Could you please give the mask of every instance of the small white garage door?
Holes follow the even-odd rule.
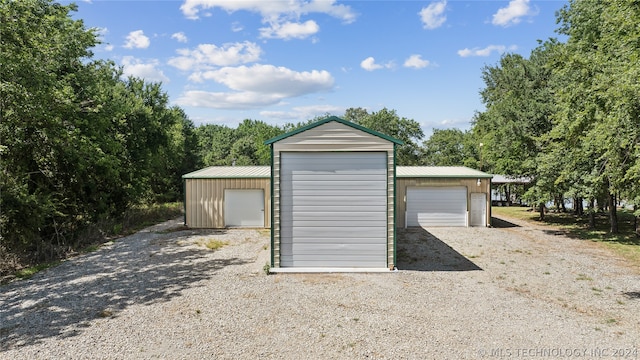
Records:
[[[230,227],[264,227],[264,190],[260,189],[224,189],[224,216],[225,226]]]
[[[467,226],[467,191],[466,187],[408,187],[406,194],[406,226],[411,227],[422,226],[420,227],[441,226]]]
[[[382,152],[284,152],[281,155],[280,184],[280,258],[282,267],[354,267],[385,268],[387,259],[387,154]]]

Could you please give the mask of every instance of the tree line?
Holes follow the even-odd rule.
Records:
[[[482,156],[490,172],[532,178],[532,185],[525,195],[529,202],[539,204],[540,216],[544,217],[544,204],[554,200],[561,201],[566,197],[573,198],[577,213],[589,215],[591,227],[595,226],[595,215],[598,210],[608,209],[611,234],[619,232],[616,205],[621,199],[636,207],[640,202],[640,81],[640,4],[632,1],[588,1],[574,0],[556,12],[558,26],[557,33],[566,37],[565,43],[552,38],[542,43],[526,58],[517,54],[505,54],[496,66],[485,66],[481,72],[486,87],[481,91],[481,98],[487,109],[474,117],[472,127],[473,136],[478,143],[483,143]]]
[[[160,83],[150,83],[134,77],[124,78],[122,70],[114,62],[94,59],[91,49],[100,43],[96,29],[87,29],[82,20],[74,20],[70,15],[78,9],[75,4],[64,5],[48,0],[32,0],[18,1],[2,0],[0,11],[0,258],[7,252],[25,254],[36,261],[58,257],[83,242],[77,236],[84,229],[102,221],[117,218],[134,206],[182,200],[183,187],[181,175],[205,166],[216,165],[269,165],[270,149],[264,144],[265,140],[308,124],[323,117],[296,124],[272,125],[263,121],[246,119],[234,128],[223,125],[209,124],[196,127],[181,108],[170,105],[168,96]],[[406,141],[397,153],[402,162],[413,164],[420,160],[418,141],[424,136],[418,122],[398,116],[394,110],[385,109],[372,113],[355,107],[343,115],[349,120]]]
[[[0,8],[0,113],[0,251],[26,252],[52,258],[75,241],[74,234],[88,224],[119,215],[135,204],[177,200],[182,190],[180,174],[192,170],[198,166],[196,129],[181,108],[170,106],[168,96],[157,83],[148,83],[136,78],[123,79],[122,70],[112,62],[92,59],[91,49],[99,42],[95,29],[86,29],[82,21],[71,19],[70,12],[77,10],[75,5],[65,6],[45,0],[2,1]]]
[[[75,4],[64,6],[49,0],[1,1],[0,13],[0,251],[22,251],[47,256],[74,244],[78,230],[103,219],[117,217],[134,205],[182,200],[181,175],[208,165],[269,165],[270,151],[264,141],[331,115],[321,116],[301,123],[276,125],[248,118],[234,128],[219,124],[206,124],[196,127],[180,107],[171,106],[161,84],[124,76],[114,62],[94,59],[91,49],[99,43],[97,32],[69,15],[76,10]],[[372,112],[356,106],[337,116],[404,141],[397,151],[398,165],[463,165],[491,173],[527,177],[533,181],[524,198],[542,208],[546,202],[571,196],[576,204],[588,203],[587,209],[577,208],[592,218],[598,209],[608,208],[612,232],[617,232],[616,201],[623,199],[634,205],[640,203],[640,47],[640,5],[626,1],[604,2],[573,1],[558,11],[559,34],[566,36],[566,42],[550,39],[541,43],[528,57],[506,53],[496,65],[487,65],[480,72],[486,86],[479,92],[486,109],[474,115],[470,130],[436,129],[426,140],[420,123],[386,108]]]

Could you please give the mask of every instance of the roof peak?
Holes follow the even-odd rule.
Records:
[[[370,129],[363,126],[341,118],[335,116],[331,116],[324,119],[315,122],[294,130],[286,133],[267,140],[263,144],[269,145],[284,139],[325,124],[331,122],[337,122],[342,124],[364,132],[391,142],[398,145],[402,145],[403,141],[379,132]]]

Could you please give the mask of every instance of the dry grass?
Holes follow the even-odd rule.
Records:
[[[203,239],[199,239],[195,241],[196,245],[204,247],[210,250],[217,250],[229,244],[229,242],[227,241],[223,241],[215,239],[209,239],[205,238]]]
[[[632,266],[640,267],[640,236],[636,235],[633,223],[634,217],[632,212],[627,210],[618,210],[618,218],[619,234],[610,234],[607,214],[597,214],[595,229],[589,229],[587,216],[577,216],[571,213],[558,213],[550,212],[545,214],[545,220],[539,220],[539,214],[526,207],[512,206],[514,207],[492,207],[492,213],[498,217],[513,218],[525,221],[529,223],[548,227],[572,238],[596,242],[609,249],[629,261]]]

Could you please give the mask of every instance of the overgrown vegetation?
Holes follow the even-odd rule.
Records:
[[[197,140],[193,124],[181,109],[169,106],[169,98],[158,83],[150,83],[134,78],[123,79],[121,70],[112,62],[93,59],[91,48],[98,44],[97,29],[85,29],[82,21],[72,19],[71,14],[77,8],[73,4],[65,6],[46,0],[27,0],[23,1],[2,1],[0,8],[0,110],[0,256],[10,264],[54,261],[85,245],[85,239],[92,231],[108,236],[125,232],[131,227],[126,221],[138,222],[138,217],[153,203],[181,200],[183,191],[180,174],[194,170],[200,166],[197,151]]]
[[[19,252],[0,252],[0,284],[15,277],[20,278],[29,278],[38,272],[59,264],[61,260],[77,254],[96,251],[105,243],[136,232],[145,227],[178,217],[183,213],[183,203],[179,202],[173,203],[155,204],[133,207],[120,216],[109,219],[104,219],[96,223],[90,224],[73,234],[74,241],[51,249],[52,253],[44,260],[37,254],[29,251]]]

